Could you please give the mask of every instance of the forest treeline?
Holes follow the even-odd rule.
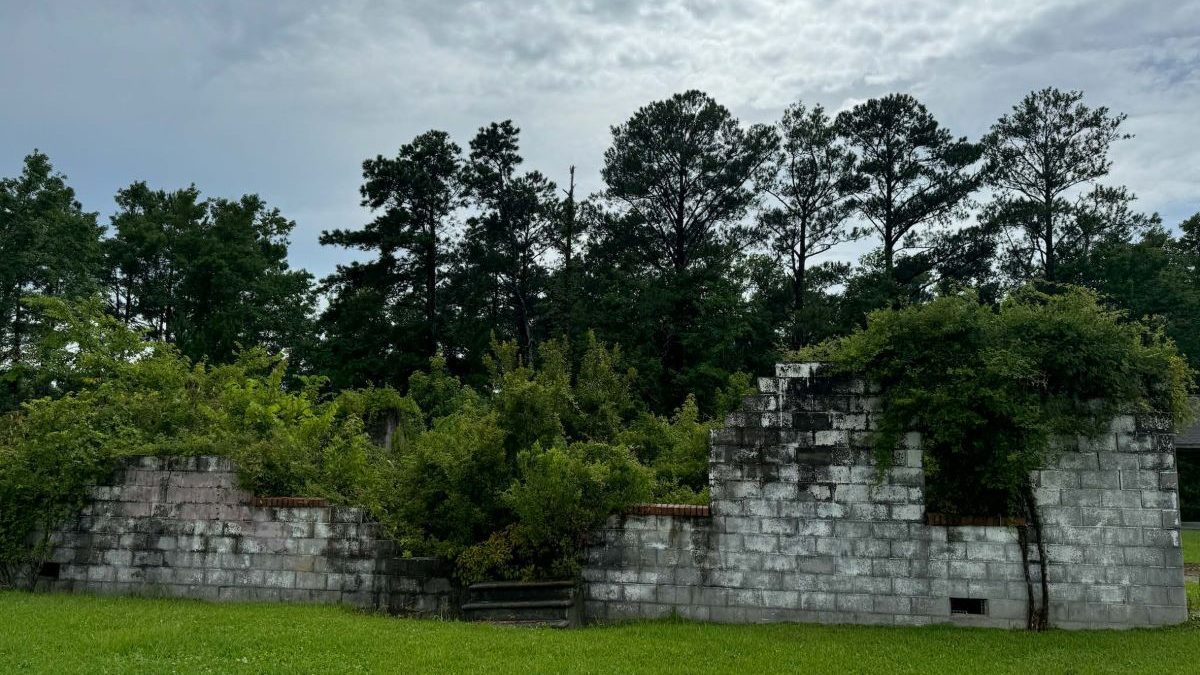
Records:
[[[373,384],[401,389],[437,355],[449,373],[478,388],[489,382],[488,357],[497,344],[512,343],[516,360],[530,364],[546,342],[578,363],[590,338],[621,347],[622,368],[633,369],[634,389],[652,411],[671,412],[691,393],[707,411],[735,372],[764,373],[781,353],[852,332],[872,309],[916,304],[967,288],[990,304],[1028,282],[1087,286],[1135,318],[1148,317],[1178,344],[1193,366],[1200,364],[1200,214],[1170,225],[1138,209],[1133,192],[1109,181],[1111,147],[1130,138],[1123,115],[1085,102],[1082,92],[1050,89],[1029,93],[976,140],[955,135],[910,94],[884,95],[835,114],[818,105],[795,103],[772,125],[742,123],[703,91],[689,91],[647,104],[612,129],[596,195],[577,194],[573,168],[549,175],[526,165],[521,154],[521,131],[511,120],[487,124],[463,145],[437,129],[363,163],[361,198],[371,220],[322,233],[322,245],[359,251],[363,261],[340,265],[324,280],[290,266],[286,257],[295,222],[254,194],[232,199],[204,196],[196,186],[162,190],[137,181],[116,193],[116,209],[107,226],[79,203],[67,180],[40,151],[26,156],[20,176],[0,179],[0,410],[11,409],[53,387],[39,363],[38,337],[52,327],[22,300],[30,296],[103,297],[110,316],[171,344],[193,362],[230,363],[242,348],[258,345],[287,355],[293,372],[323,375],[334,390]],[[855,264],[831,261],[829,251],[857,240],[866,252]]]

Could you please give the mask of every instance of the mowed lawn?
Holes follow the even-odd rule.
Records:
[[[1200,530],[1182,530],[1181,533],[1185,564],[1200,564]]]
[[[334,607],[252,604],[215,604],[193,601],[0,593],[0,673],[153,673],[468,672],[491,673],[743,672],[1014,673],[1200,673],[1200,622],[1158,630],[1029,633],[1012,631],[943,627],[905,628],[799,625],[737,626],[661,621],[567,630],[524,629],[368,615]]]

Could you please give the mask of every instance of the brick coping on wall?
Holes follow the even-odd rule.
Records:
[[[296,508],[316,507],[321,508],[330,506],[329,501],[323,498],[299,497],[270,497],[256,496],[252,498],[251,505],[257,507]]]
[[[711,507],[707,505],[665,504],[639,504],[629,507],[626,511],[626,515],[657,516],[700,517],[706,518],[711,517]]]

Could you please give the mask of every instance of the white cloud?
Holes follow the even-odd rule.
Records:
[[[69,175],[89,208],[109,211],[114,189],[137,178],[168,187],[194,182],[209,194],[259,193],[299,222],[292,259],[322,275],[347,254],[316,246],[319,230],[361,224],[367,218],[357,205],[358,166],[364,157],[389,152],[426,128],[446,128],[465,146],[476,126],[511,116],[521,127],[528,162],[557,179],[576,163],[584,191],[599,188],[599,165],[609,129],[646,102],[686,88],[704,88],[748,121],[769,121],[797,97],[836,109],[895,89],[913,92],[954,132],[976,136],[1027,91],[1049,85],[1087,90],[1089,102],[1130,113],[1128,128],[1138,136],[1117,149],[1113,180],[1129,184],[1147,210],[1162,210],[1170,223],[1200,208],[1200,74],[1200,2],[1025,0],[967,2],[680,0],[658,2],[534,0],[359,2],[263,4],[70,3],[0,6],[0,175],[12,174],[22,154],[39,145]]]

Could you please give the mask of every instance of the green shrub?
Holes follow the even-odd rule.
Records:
[[[414,553],[442,555],[453,558],[466,547],[482,540],[511,520],[506,514],[501,495],[513,478],[514,470],[507,458],[504,444],[505,432],[499,425],[497,413],[473,404],[437,420],[432,428],[398,450],[389,467],[383,467],[385,494],[377,495],[382,517],[405,549]]]
[[[347,393],[329,402],[318,399],[319,380],[307,380],[298,391],[284,388],[286,362],[257,348],[242,353],[234,363],[219,366],[193,365],[170,344],[150,342],[103,313],[98,302],[71,305],[54,299],[34,302],[56,326],[39,348],[44,367],[59,377],[61,396],[26,401],[19,412],[0,417],[0,581],[9,584],[42,561],[48,550],[46,537],[84,504],[87,486],[101,480],[120,456],[224,454],[237,461],[243,486],[257,494],[325,497],[337,503],[376,503],[378,456],[385,454],[365,433],[366,422],[383,413],[396,417],[405,434],[415,435],[412,420],[421,418],[415,404],[386,389]]]
[[[708,503],[708,444],[711,431],[718,423],[701,421],[698,407],[694,397],[689,397],[670,419],[650,414],[643,415],[630,425],[629,429],[617,436],[621,443],[628,445],[642,463],[652,468],[655,478],[653,500],[665,503]]]
[[[424,414],[426,424],[431,425],[435,420],[448,415],[478,398],[474,391],[462,384],[458,378],[449,373],[445,357],[440,353],[431,358],[428,372],[417,371],[410,376],[408,384],[408,396]]]
[[[73,401],[58,408],[57,424],[46,426],[47,418],[40,415],[34,420],[19,412],[0,418],[0,588],[36,580],[35,572],[50,552],[49,534],[78,512],[86,501],[86,487],[99,481],[110,468],[109,458],[105,455],[103,432],[97,428],[95,411],[85,403]]]
[[[518,477],[503,495],[504,502],[516,518],[513,525],[467,552],[460,560],[460,574],[468,581],[497,576],[519,576],[523,578],[570,577],[578,572],[577,553],[585,543],[587,535],[601,525],[609,515],[650,497],[652,480],[650,472],[639,464],[626,447],[595,442],[581,442],[565,446],[543,448],[537,444],[521,452],[518,459]]]
[[[844,370],[866,375],[882,387],[883,411],[876,437],[880,464],[885,467],[902,436],[909,431],[921,432],[927,478],[926,500],[929,511],[970,515],[1019,513],[1030,470],[1041,467],[1058,448],[1057,438],[1095,435],[1106,428],[1116,413],[1163,411],[1180,420],[1186,417],[1190,372],[1171,341],[1162,334],[1102,306],[1092,292],[1074,287],[1052,295],[1025,287],[994,308],[981,303],[968,292],[900,310],[881,310],[871,314],[866,328],[808,351],[804,357],[829,361]]]
[[[636,415],[641,406],[632,393],[638,373],[632,368],[621,371],[622,354],[618,345],[609,350],[590,331],[586,337],[585,346],[572,392],[575,405],[566,423],[570,437],[575,439],[605,441],[615,439],[618,435]]]
[[[565,342],[543,342],[536,365],[522,362],[513,343],[493,344],[488,391],[478,394],[449,373],[441,355],[431,360],[429,371],[411,376],[408,397],[388,388],[345,390],[332,397],[324,394],[325,378],[288,376],[286,361],[259,348],[247,349],[226,365],[193,364],[169,344],[150,341],[104,313],[100,301],[71,304],[55,300],[33,300],[52,327],[39,346],[40,370],[56,396],[26,402],[19,413],[0,418],[0,573],[11,582],[43,560],[49,544],[29,545],[34,536],[55,530],[83,504],[87,485],[101,480],[120,456],[221,454],[236,460],[242,487],[259,495],[311,496],[366,506],[407,553],[457,557],[462,577],[531,578],[574,574],[586,533],[632,503],[653,498],[693,503],[707,500],[707,438],[712,424],[702,421],[692,397],[669,420],[645,414],[632,392],[634,372],[621,369],[621,353],[588,336],[575,369]],[[748,380],[743,377],[717,396],[739,401]]]

